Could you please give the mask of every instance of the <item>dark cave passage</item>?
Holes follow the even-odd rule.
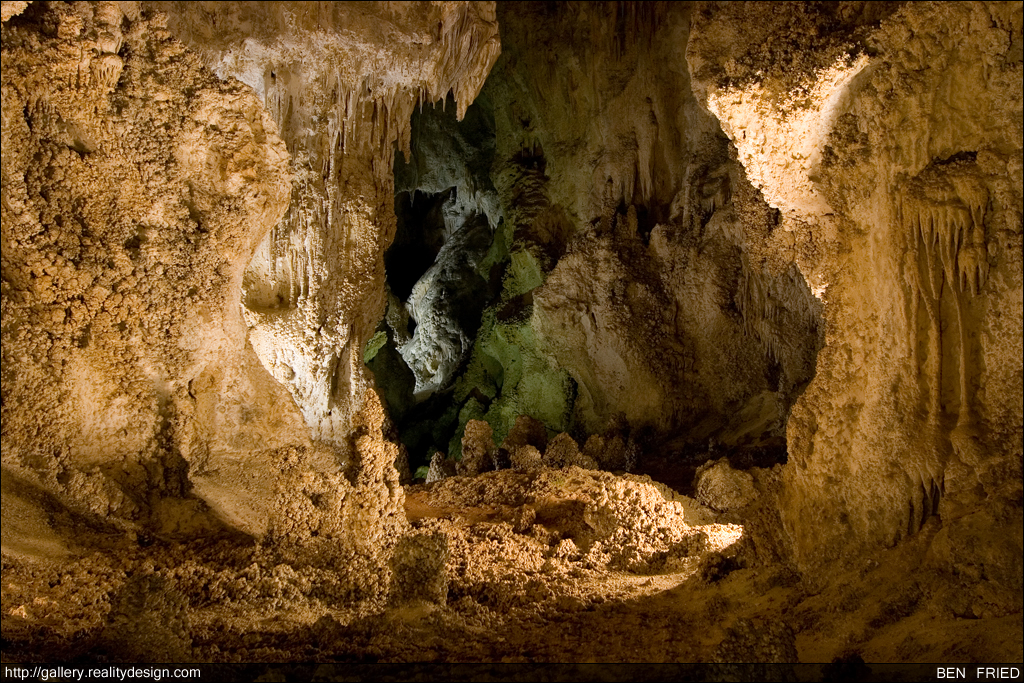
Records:
[[[397,233],[385,256],[389,307],[364,355],[410,457],[411,469],[423,476],[436,453],[452,472],[462,460],[462,440],[469,420],[486,421],[499,447],[522,416],[542,424],[549,438],[566,431],[581,449],[592,435],[624,446],[594,456],[598,466],[648,473],[683,489],[692,488],[694,471],[707,460],[725,457],[738,469],[786,462],[786,422],[790,407],[812,378],[820,341],[820,307],[797,268],[767,267],[758,244],[778,228],[779,212],[769,207],[728,155],[728,142],[716,124],[687,133],[643,168],[629,131],[668,105],[697,112],[692,100],[680,100],[668,84],[657,96],[666,101],[623,99],[618,123],[610,123],[608,105],[593,104],[588,116],[619,135],[623,146],[612,161],[604,144],[589,137],[571,94],[524,86],[536,72],[527,47],[532,38],[509,16],[502,55],[464,119],[458,122],[454,100],[415,110],[411,122],[411,157],[397,156],[394,167]],[[651,68],[641,53],[654,48],[643,40],[594,44],[572,35],[553,44],[593,52],[591,64],[615,62],[616,92]],[[589,169],[603,167],[599,201],[587,208],[565,202],[590,184]],[[569,81],[592,79],[569,60],[560,66]],[[674,175],[683,185],[665,184]]]
[[[448,454],[457,435],[459,407],[453,397],[453,385],[464,372],[479,329],[483,312],[499,291],[505,261],[495,251],[496,232],[501,220],[489,175],[494,145],[493,121],[484,99],[470,106],[463,121],[456,121],[454,101],[423,108],[412,115],[412,158],[395,157],[397,232],[385,256],[389,308],[366,352],[366,365],[373,371],[409,456],[413,471],[428,465],[433,452]]]
[[[397,219],[397,229],[395,238],[385,255],[388,288],[401,302],[407,301],[414,286],[434,263],[445,241],[445,225],[442,211],[445,203],[454,198],[455,188],[435,194],[429,194],[416,190],[395,194],[395,211]]]

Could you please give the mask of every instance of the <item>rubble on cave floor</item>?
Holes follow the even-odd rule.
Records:
[[[951,591],[949,578],[927,566],[928,549],[939,527],[937,520],[906,544],[868,558],[863,566],[837,572],[824,588],[820,577],[802,576],[771,550],[773,470],[729,471],[719,463],[715,477],[696,489],[707,504],[733,490],[721,481],[753,482],[755,494],[740,507],[719,512],[648,478],[576,467],[494,471],[406,487],[405,508],[412,529],[397,539],[387,567],[354,566],[361,560],[333,543],[309,539],[298,545],[229,536],[205,543],[177,543],[146,537],[131,538],[98,528],[79,537],[74,555],[61,565],[5,558],[2,600],[4,661],[67,660],[113,661],[143,645],[192,661],[447,662],[588,662],[826,661],[856,655],[868,661],[949,657],[979,659],[1020,646],[1019,612],[973,613],[999,602],[990,582],[976,582]],[[128,608],[134,621],[168,625],[141,645],[122,627]],[[388,591],[375,594],[353,583],[353,577],[372,573],[390,575]],[[1007,635],[993,639],[993,628]]]

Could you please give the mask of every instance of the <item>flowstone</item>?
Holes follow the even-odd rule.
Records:
[[[866,548],[889,546],[920,532],[935,514],[947,525],[981,510],[1003,509],[1010,519],[1000,532],[993,526],[978,536],[1016,556],[1021,547],[1020,493],[1022,413],[1020,408],[1021,266],[1021,18],[1019,7],[1008,3],[905,5],[843,3],[795,8],[784,30],[774,7],[705,7],[697,16],[687,54],[698,99],[719,118],[751,180],[784,215],[783,230],[813,291],[824,300],[825,342],[812,383],[795,404],[787,426],[788,451],[782,516],[802,567],[857,561]],[[1015,592],[1024,581],[1018,564],[1011,568],[993,557],[992,573],[1016,572]],[[724,38],[742,34],[753,39],[740,43]],[[782,30],[772,42],[759,39]]]

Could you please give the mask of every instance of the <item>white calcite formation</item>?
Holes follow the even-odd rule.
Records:
[[[292,156],[292,200],[288,213],[268,233],[246,270],[244,301],[254,349],[273,376],[291,391],[313,438],[344,442],[370,380],[363,364],[363,350],[385,309],[383,253],[394,237],[394,179],[392,171],[396,150],[410,155],[410,117],[415,107],[441,100],[453,91],[460,119],[476,95],[500,50],[492,3],[357,5],[312,4],[295,6],[255,2],[212,6],[161,2],[177,35],[203,55],[206,62],[222,77],[235,77],[253,88],[277,123]]]

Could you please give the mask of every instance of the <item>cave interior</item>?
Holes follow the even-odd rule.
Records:
[[[1021,662],[1024,637],[1024,362],[1022,2],[408,2],[2,2],[2,658],[5,662],[662,662],[861,665],[872,662]]]

